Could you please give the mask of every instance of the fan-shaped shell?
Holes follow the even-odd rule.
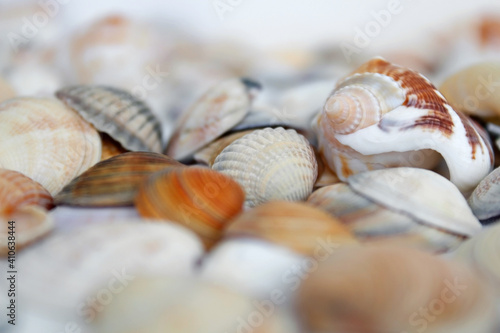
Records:
[[[500,168],[497,168],[482,180],[469,198],[468,202],[473,212],[479,220],[484,220],[500,216]]]
[[[112,87],[103,86],[79,85],[64,88],[56,92],[56,96],[71,108],[78,112],[82,117],[92,124],[100,131],[106,133],[121,144],[126,149],[134,151],[149,151],[159,153],[162,151],[162,135],[161,126],[158,120],[147,105],[142,101],[124,90]]]
[[[183,165],[173,159],[161,154],[145,152],[128,152],[100,162],[85,172],[63,188],[55,198],[56,204],[61,205],[90,206],[114,206],[133,205],[135,196],[139,186],[143,182],[153,173],[160,170],[172,167],[182,167]]]
[[[191,157],[196,151],[228,131],[242,120],[248,112],[255,92],[260,89],[260,84],[247,79],[231,79],[222,82],[211,89],[204,95],[189,109],[181,115],[166,150],[166,154],[176,159],[181,160]]]
[[[30,205],[38,205],[48,209],[53,206],[53,199],[49,192],[38,183],[18,172],[12,170],[0,169],[0,215],[3,216],[11,214],[15,210],[23,206]]]
[[[220,237],[223,229],[230,220],[242,211],[244,200],[244,193],[240,185],[226,175],[206,168],[193,167],[191,168],[180,168],[157,172],[142,184],[136,197],[135,204],[140,214],[145,217],[167,219],[184,225],[192,230],[200,236],[207,246],[213,245]]]
[[[246,192],[246,205],[253,206],[272,200],[298,201],[306,199],[312,191],[317,175],[317,164],[314,152],[307,140],[293,130],[286,130],[280,127],[274,129],[268,128],[261,130],[257,130],[235,141],[225,148],[216,159],[212,167],[215,170],[225,173],[240,183]]]
[[[101,154],[101,144],[99,136],[96,130],[76,113],[69,109],[62,103],[54,99],[23,98],[10,99],[0,105],[0,168],[11,169],[22,173],[39,183],[53,195],[54,195],[74,178],[99,161]]]
[[[443,156],[450,171],[450,179],[463,193],[469,193],[491,169],[493,162],[493,154],[488,140],[470,119],[452,108],[445,99],[427,79],[418,73],[392,64],[380,58],[375,58],[364,64],[348,77],[340,82],[327,101],[324,108],[315,121],[318,133],[319,147],[327,162],[341,180],[346,180],[350,175],[369,170],[400,166],[409,166],[423,168],[433,168],[439,160],[436,152]]]
[[[352,234],[340,221],[332,217],[320,210],[302,203],[292,202],[273,201],[261,205],[245,212],[232,221],[225,232],[225,237],[239,237],[239,236],[260,238],[268,241],[288,247],[299,253],[313,257],[318,248],[318,240],[322,238],[327,238],[331,241],[339,243],[352,242],[354,241]]]

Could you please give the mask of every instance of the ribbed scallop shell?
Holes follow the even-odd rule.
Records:
[[[222,82],[216,85],[205,94],[189,109],[184,112],[180,117],[175,130],[169,142],[166,150],[166,154],[176,159],[180,160],[188,158],[199,149],[211,142],[232,128],[242,120],[250,109],[253,96],[260,88],[259,84],[247,79],[231,79]]]
[[[51,99],[25,98],[12,99],[0,104],[0,168],[10,169],[20,172],[38,182],[53,195],[57,193],[74,178],[99,161],[101,154],[101,141],[96,130],[76,113],[57,100]]]
[[[317,175],[317,164],[314,152],[309,143],[304,137],[293,130],[286,130],[280,127],[273,129],[269,128],[255,131],[235,141],[224,149],[216,159],[211,169],[222,172],[230,176],[242,185],[246,194],[246,205],[252,207],[271,200],[299,201],[307,198],[312,191]]]
[[[126,149],[134,151],[149,151],[159,153],[162,151],[162,133],[161,126],[158,120],[147,105],[142,101],[124,90],[112,87],[104,86],[79,85],[64,88],[56,92],[56,96],[67,105],[78,112],[82,117],[92,124],[100,131],[106,133],[121,144]]]
[[[49,192],[38,183],[18,172],[5,169],[0,169],[0,215],[3,216],[11,214],[15,210],[23,206],[30,205],[38,205],[47,209],[53,207],[53,199]]]
[[[139,186],[143,182],[152,174],[157,171],[172,167],[182,167],[183,165],[173,159],[161,154],[145,152],[128,152],[100,162],[76,178],[59,192],[55,199],[56,205],[91,206],[114,206],[133,205],[135,196]]]
[[[206,168],[193,167],[189,168],[178,168],[160,171],[152,175],[140,188],[135,200],[136,208],[143,217],[166,219],[179,223],[189,228],[199,235],[208,247],[212,246],[220,237],[223,229],[231,219],[242,211],[244,200],[244,193],[239,184],[224,174]]]
[[[464,193],[468,193],[490,172],[493,162],[493,154],[488,139],[481,136],[480,130],[465,116],[451,107],[444,98],[428,80],[417,72],[394,65],[380,58],[374,58],[363,65],[339,84],[327,101],[323,110],[315,121],[317,129],[320,150],[329,166],[334,170],[341,180],[346,180],[350,175],[369,170],[400,166],[409,166],[423,168],[433,168],[440,159],[436,152],[443,156],[450,171],[450,179]]]
[[[469,198],[468,202],[473,212],[479,220],[485,220],[499,216],[500,216],[500,168],[497,168],[482,180]]]

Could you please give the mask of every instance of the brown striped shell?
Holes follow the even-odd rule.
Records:
[[[182,167],[183,165],[169,157],[161,154],[145,152],[128,152],[100,162],[85,172],[63,188],[61,192],[54,198],[57,205],[87,206],[101,207],[104,206],[116,206],[133,205],[135,196],[139,185],[147,179],[147,177],[157,171],[172,167]]]
[[[92,124],[100,131],[109,134],[113,139],[117,141],[126,149],[134,151],[149,151],[159,153],[162,151],[162,133],[161,126],[158,120],[147,105],[142,101],[126,91],[121,89],[105,86],[79,85],[64,88],[56,92],[56,96],[71,108],[78,112],[85,119]]]
[[[451,107],[445,99],[429,81],[419,73],[390,63],[381,58],[373,58],[339,83],[328,99],[322,111],[315,120],[318,136],[320,150],[329,166],[334,170],[341,180],[346,180],[350,175],[364,171],[397,166],[410,166],[424,168],[433,168],[439,160],[438,152],[445,160],[450,171],[451,181],[465,193],[470,192],[491,169],[493,157],[490,144],[487,139],[481,136],[480,130],[465,116]]]
[[[223,229],[232,218],[242,211],[245,195],[240,185],[229,177],[221,173],[205,168],[192,167],[188,168],[178,168],[155,173],[141,186],[135,200],[136,207],[142,217],[167,219],[181,224],[189,228],[199,235],[208,247],[214,244],[221,236]]]

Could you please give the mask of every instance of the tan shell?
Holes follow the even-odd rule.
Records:
[[[101,161],[106,160],[112,157],[123,153],[128,152],[129,151],[124,148],[120,144],[105,133],[100,133],[102,145],[102,148]]]
[[[274,129],[268,128],[261,130],[257,130],[235,141],[225,148],[216,159],[212,167],[215,170],[225,173],[240,183],[246,192],[246,205],[252,207],[271,200],[299,201],[307,198],[312,191],[317,175],[317,164],[314,152],[308,141],[294,130],[286,130],[280,127]]]
[[[56,96],[71,108],[78,112],[81,116],[96,127],[99,131],[107,133],[109,135],[126,149],[134,151],[149,151],[159,153],[162,151],[162,133],[161,126],[158,120],[147,105],[142,101],[124,90],[112,87],[104,86],[79,85],[64,88],[56,92]]]
[[[189,109],[184,112],[180,117],[175,130],[169,142],[166,150],[166,154],[176,159],[180,160],[188,158],[199,149],[211,142],[229,130],[241,121],[249,111],[255,90],[260,90],[260,85],[247,79],[231,79],[222,82],[215,86],[204,95]]]
[[[492,332],[496,324],[496,315],[488,289],[480,278],[471,273],[470,269],[423,252],[397,247],[354,247],[343,248],[320,264],[318,269],[311,273],[301,286],[298,298],[298,313],[303,318],[308,332],[412,332],[416,330],[424,330],[429,333],[462,332],[476,332],[487,333]]]
[[[242,211],[244,200],[244,193],[239,184],[226,175],[209,169],[196,167],[178,168],[156,172],[140,187],[135,202],[138,212],[144,217],[170,220],[181,224],[192,230],[200,236],[208,248],[220,239],[223,229],[232,218]]]
[[[29,205],[38,205],[47,209],[53,208],[53,199],[49,192],[46,190],[38,183],[18,172],[4,169],[0,169],[0,215],[2,216],[9,215],[18,208]]]
[[[169,157],[161,154],[145,152],[128,152],[100,162],[76,178],[59,192],[55,199],[56,205],[91,206],[97,207],[108,206],[114,206],[133,205],[138,188],[150,175],[157,171],[172,167],[182,167],[183,165]]]
[[[354,241],[352,234],[340,221],[332,217],[320,210],[302,203],[294,202],[272,201],[251,209],[240,215],[229,225],[225,232],[225,237],[254,237],[262,239],[290,248],[299,253],[313,257],[318,247],[318,240],[324,238],[331,240],[340,244]]]
[[[20,172],[36,181],[54,195],[74,178],[99,161],[101,154],[101,144],[99,136],[96,130],[76,113],[69,109],[62,103],[54,99],[43,99],[22,97],[9,100],[0,105],[0,168],[10,169]]]

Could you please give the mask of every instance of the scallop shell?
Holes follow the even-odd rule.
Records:
[[[297,304],[298,312],[304,321],[307,332],[402,332],[425,331],[430,333],[461,332],[493,332],[496,324],[496,316],[489,289],[469,268],[420,251],[395,247],[351,247],[343,249],[320,264],[319,268],[310,274],[300,287]]]
[[[453,108],[468,114],[483,117],[491,117],[500,116],[500,92],[499,88],[500,74],[500,62],[483,62],[464,69],[447,78],[441,86],[439,90],[448,101]]]
[[[142,101],[124,90],[106,86],[78,85],[61,89],[56,92],[56,96],[71,108],[78,112],[82,117],[92,124],[100,131],[106,133],[121,144],[126,149],[134,151],[147,151],[159,153],[162,151],[162,135],[161,126],[158,120],[147,105]]]
[[[247,79],[232,79],[221,82],[211,89],[196,102],[192,107],[182,114],[177,124],[166,150],[166,154],[176,159],[181,160],[189,158],[192,154],[221,135],[229,130],[241,121],[249,111],[254,94],[261,88],[259,84]]]
[[[317,164],[314,152],[307,140],[293,130],[275,129],[268,128],[261,130],[257,130],[233,142],[222,151],[213,164],[212,169],[225,173],[240,183],[246,192],[246,205],[252,207],[271,200],[299,201],[307,198],[312,191],[317,175]]]
[[[53,195],[54,195],[74,178],[99,161],[101,154],[101,143],[97,131],[74,112],[69,109],[62,103],[53,99],[43,99],[22,97],[9,100],[0,105],[0,132],[2,137],[0,141],[0,168],[10,169],[20,172],[38,182]]]
[[[239,184],[224,174],[208,169],[196,167],[166,170],[155,173],[141,186],[135,200],[137,210],[143,217],[167,219],[181,224],[191,229],[201,237],[207,247],[212,246],[220,237],[223,229],[232,218],[242,211],[244,199],[244,193]]]
[[[30,205],[38,205],[47,209],[53,208],[53,199],[49,192],[38,183],[18,172],[4,169],[0,169],[0,216],[8,215],[20,207]]]
[[[320,210],[302,203],[273,201],[263,204],[248,211],[240,215],[234,220],[229,225],[225,232],[225,237],[254,237],[266,240],[276,244],[282,245],[304,255],[313,256],[318,247],[318,240],[322,238],[327,238],[332,241],[340,244],[348,242],[355,242],[351,233],[339,220],[332,217]]]
[[[330,167],[334,170],[341,180],[346,180],[350,175],[369,170],[400,166],[410,166],[424,168],[433,168],[439,160],[437,153],[443,156],[450,171],[450,179],[463,193],[468,193],[490,172],[493,162],[493,156],[490,144],[487,139],[482,137],[476,125],[460,112],[453,110],[444,98],[428,80],[416,72],[392,64],[380,58],[373,58],[339,83],[328,99],[322,111],[314,122],[318,132],[319,147]]]
[[[133,205],[134,201],[139,185],[143,182],[152,174],[157,171],[172,167],[182,167],[183,165],[167,156],[155,153],[143,152],[128,152],[100,162],[76,178],[59,192],[55,199],[56,205],[91,206],[97,207],[106,206],[114,206]]]
[[[129,151],[124,148],[120,144],[105,133],[100,133],[102,145],[102,148],[101,161],[106,160],[112,157],[123,153],[128,152]]]
[[[500,168],[497,168],[482,180],[469,198],[468,202],[473,212],[478,219],[485,220],[500,216]]]

